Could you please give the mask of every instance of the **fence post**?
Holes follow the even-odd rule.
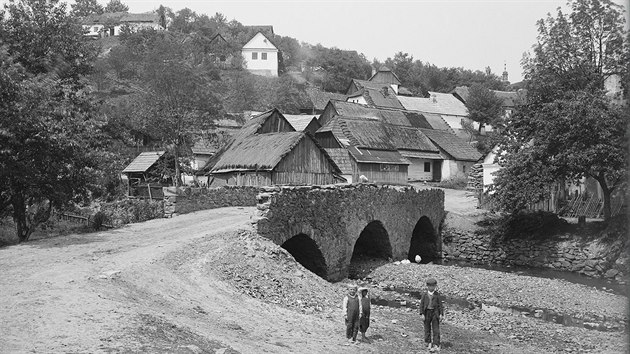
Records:
[[[152,201],[152,195],[151,190],[150,183],[147,184],[148,192],[149,196],[151,201]]]

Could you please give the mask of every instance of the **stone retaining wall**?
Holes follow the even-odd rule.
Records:
[[[444,227],[443,232],[443,255],[445,259],[461,260],[481,264],[514,265],[550,268],[558,270],[576,272],[590,276],[622,280],[628,269],[628,258],[623,246],[619,241],[611,245],[593,241],[588,243],[569,238],[562,240],[550,241],[508,240],[497,243],[492,241],[489,235],[478,235],[473,232]]]
[[[239,186],[224,186],[215,188],[168,187],[163,188],[164,198],[164,217],[171,217],[180,214],[184,214],[196,211],[225,207],[236,206],[256,206],[257,202],[256,196],[261,192],[261,187]]]

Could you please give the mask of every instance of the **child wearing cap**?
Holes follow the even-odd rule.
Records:
[[[368,288],[360,288],[359,291],[361,296],[360,300],[362,310],[361,313],[361,317],[359,323],[359,330],[361,333],[361,338],[363,341],[367,341],[366,332],[369,326],[370,322],[370,298],[368,294]]]
[[[440,332],[439,325],[441,317],[443,314],[442,297],[436,289],[437,285],[437,280],[433,278],[429,278],[426,282],[427,286],[427,291],[422,294],[420,305],[420,309],[421,313],[424,317],[424,324],[425,342],[430,351],[440,351]]]
[[[346,327],[346,337],[350,343],[356,343],[356,338],[358,333],[359,325],[359,321],[361,316],[362,310],[361,302],[357,294],[357,285],[348,285],[348,294],[344,297],[342,305],[343,311]]]

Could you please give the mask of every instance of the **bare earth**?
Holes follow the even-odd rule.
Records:
[[[131,225],[112,231],[52,238],[0,249],[0,353],[42,353],[149,352],[156,353],[389,353],[425,352],[420,318],[415,311],[374,306],[368,342],[348,346],[345,340],[340,305],[345,283],[330,284],[304,269],[285,250],[252,232],[250,220],[255,208],[223,208]],[[442,353],[467,353],[471,352],[520,353],[561,352],[568,350],[615,353],[625,351],[625,334],[573,329],[554,324],[545,324],[543,328],[565,334],[568,338],[589,335],[592,343],[609,343],[605,346],[569,348],[562,340],[541,343],[535,338],[501,336],[480,327],[488,320],[466,311],[453,311],[450,320],[443,324],[444,342]],[[524,318],[521,322],[535,329],[539,320]],[[379,285],[373,283],[375,295]]]

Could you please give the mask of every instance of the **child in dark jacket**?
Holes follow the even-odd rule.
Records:
[[[359,326],[359,330],[361,333],[361,337],[362,341],[367,341],[366,332],[369,326],[370,322],[370,308],[371,310],[370,298],[368,294],[368,288],[360,288],[359,290],[361,295],[360,299],[361,303],[361,308],[362,308],[360,321]]]
[[[440,331],[439,326],[441,318],[444,313],[442,303],[442,297],[436,289],[437,285],[437,279],[431,278],[426,281],[427,287],[427,291],[422,295],[420,303],[420,309],[421,313],[424,317],[424,325],[425,341],[430,351],[440,351]]]
[[[345,320],[346,328],[346,338],[352,343],[356,343],[356,339],[358,332],[359,326],[359,322],[361,315],[362,309],[361,302],[357,294],[357,285],[348,285],[348,294],[344,297],[342,305]]]

